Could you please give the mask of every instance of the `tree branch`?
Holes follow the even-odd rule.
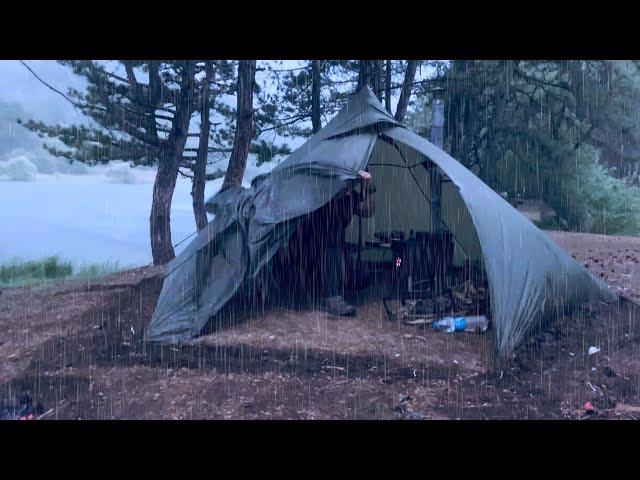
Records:
[[[40,77],[32,70],[30,66],[26,64],[23,60],[19,60],[20,63],[39,81],[48,88],[64,98],[74,106],[74,107],[82,109],[87,106],[76,102],[70,98],[65,94],[59,90],[49,84]],[[100,108],[97,106],[93,106],[93,108]]]

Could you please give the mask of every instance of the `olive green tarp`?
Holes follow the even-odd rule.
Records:
[[[435,166],[443,179],[451,185],[451,196],[443,199],[443,213],[451,205],[460,205],[442,216],[468,256],[477,251],[487,276],[491,306],[490,316],[496,352],[502,357],[511,352],[529,335],[560,315],[587,301],[610,301],[615,298],[604,284],[558,246],[543,232],[471,172],[445,152],[396,122],[367,87],[355,94],[337,116],[271,172],[255,179],[250,188],[233,187],[219,193],[207,202],[208,209],[216,216],[179,255],[167,265],[162,291],[145,335],[146,341],[173,343],[185,341],[200,334],[207,323],[243,286],[251,285],[279,249],[286,245],[292,232],[291,221],[320,208],[342,190],[348,181],[357,179],[359,170],[376,169],[376,185],[381,184],[402,166],[409,183],[387,182],[388,188],[396,188],[382,205],[377,201],[375,224],[391,229],[401,216],[392,213],[395,208],[417,224],[423,225],[430,210],[426,170]],[[393,200],[412,193],[413,205],[395,205]],[[392,150],[381,148],[381,144],[393,146]]]

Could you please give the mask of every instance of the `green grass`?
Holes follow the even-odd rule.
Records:
[[[37,285],[54,283],[64,280],[86,280],[98,277],[119,271],[118,264],[109,262],[102,264],[95,264],[83,266],[76,269],[72,266],[71,262],[62,260],[57,256],[52,256],[36,261],[23,261],[19,259],[13,259],[0,265],[0,286],[14,286]]]

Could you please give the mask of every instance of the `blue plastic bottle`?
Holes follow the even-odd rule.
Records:
[[[456,331],[464,331],[466,326],[466,322],[464,317],[445,317],[436,321],[432,324],[434,329],[444,331],[450,333]]]
[[[470,317],[445,317],[432,323],[434,329],[444,331],[448,333],[456,331],[471,331],[469,332],[478,331],[483,332],[487,330],[488,326],[488,319],[484,316],[474,316]]]

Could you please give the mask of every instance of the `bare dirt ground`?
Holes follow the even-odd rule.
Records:
[[[639,418],[640,414],[640,316],[634,303],[623,300],[609,305],[587,306],[570,317],[559,319],[550,329],[525,344],[507,363],[494,361],[491,334],[449,334],[388,322],[376,292],[365,292],[353,300],[360,306],[356,318],[336,320],[319,311],[277,307],[255,314],[236,312],[213,332],[182,346],[148,347],[139,341],[161,288],[162,268],[136,269],[83,284],[64,283],[54,287],[3,289],[0,301],[0,402],[10,404],[27,395],[50,413],[48,419],[532,419]],[[620,294],[636,301],[640,300],[640,238],[549,232],[550,236]],[[588,400],[596,411],[588,414],[583,407]],[[589,356],[589,347],[601,349]]]

